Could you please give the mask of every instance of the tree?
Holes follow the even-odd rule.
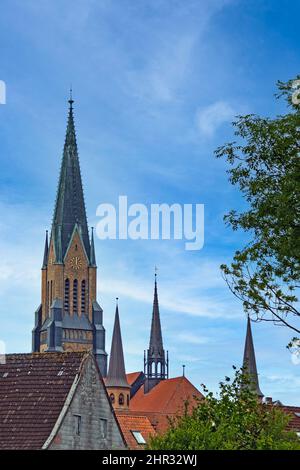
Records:
[[[259,450],[266,449],[273,450],[277,449],[300,450],[300,441],[295,432],[287,432],[285,429],[290,418],[277,407],[272,405],[259,403],[256,393],[252,391],[249,380],[244,369],[236,370],[233,380],[228,377],[220,385],[219,399],[203,386],[206,396],[190,414],[186,413],[183,417],[171,421],[169,430],[163,435],[156,436],[151,439],[149,445],[149,449],[180,450]]]
[[[273,119],[261,117],[252,114],[241,116],[233,123],[238,141],[229,143],[216,149],[217,158],[225,157],[230,165],[229,180],[232,184],[238,186],[247,203],[247,210],[240,213],[234,210],[225,216],[225,222],[235,230],[241,229],[248,233],[250,239],[244,248],[236,252],[231,264],[221,266],[226,281],[230,289],[243,303],[244,309],[256,321],[266,320],[289,327],[296,333],[300,333],[299,289],[300,284],[300,121],[300,76],[286,83],[278,82],[277,98],[282,97],[286,99],[289,112]]]

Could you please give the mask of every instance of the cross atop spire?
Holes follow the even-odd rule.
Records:
[[[122,341],[120,324],[118,304],[118,298],[116,298],[116,304],[115,319],[112,339],[111,350],[109,365],[109,369],[106,381],[106,387],[129,387],[126,377],[124,358]]]
[[[72,84],[70,87],[70,93],[68,102],[69,102],[71,109],[74,102],[72,95]]]
[[[250,316],[248,314],[247,324],[247,328],[245,344],[244,350],[243,365],[245,372],[249,377],[251,382],[250,386],[253,391],[262,399],[263,395],[260,389],[259,384],[254,347],[253,339],[252,335],[251,324]]]

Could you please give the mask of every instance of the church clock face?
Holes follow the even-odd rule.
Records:
[[[70,262],[71,268],[77,271],[82,267],[82,262],[80,257],[79,256],[75,256],[73,257],[72,257]]]

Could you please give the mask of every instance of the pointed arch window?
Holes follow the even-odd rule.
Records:
[[[76,278],[73,282],[73,313],[78,313],[78,282]]]
[[[68,278],[66,279],[65,280],[64,300],[64,311],[65,313],[69,313],[69,311],[70,305],[69,307],[70,299],[70,282]]]
[[[51,279],[50,284],[50,307],[51,309],[53,298],[53,282]]]
[[[81,313],[84,314],[85,314],[86,310],[86,281],[84,280],[82,280],[81,285]]]

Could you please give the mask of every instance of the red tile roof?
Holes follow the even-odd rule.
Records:
[[[133,411],[145,411],[157,413],[172,414],[176,414],[177,412],[184,411],[185,402],[189,402],[190,405],[194,406],[198,403],[198,399],[202,399],[203,395],[186,377],[182,376],[180,377],[167,379],[160,382],[146,394],[144,392],[144,387],[141,387],[132,399],[130,403],[130,409]]]
[[[120,413],[116,412],[116,415],[127,445],[129,449],[136,449],[140,450],[145,448],[145,445],[141,444],[138,444],[132,432],[133,431],[137,431],[141,433],[141,434],[147,443],[150,436],[156,434],[156,433],[148,417],[129,413]]]
[[[130,386],[137,380],[142,373],[141,371],[137,372],[134,372],[126,374],[127,381]]]
[[[298,432],[300,432],[300,407],[290,406],[280,406],[280,409],[290,416],[291,419],[287,427],[288,430],[292,430]]]
[[[40,449],[50,434],[61,411],[64,403],[76,376],[80,372],[81,364],[86,352],[54,353],[13,354],[5,356],[6,364],[0,364],[0,449]]]

